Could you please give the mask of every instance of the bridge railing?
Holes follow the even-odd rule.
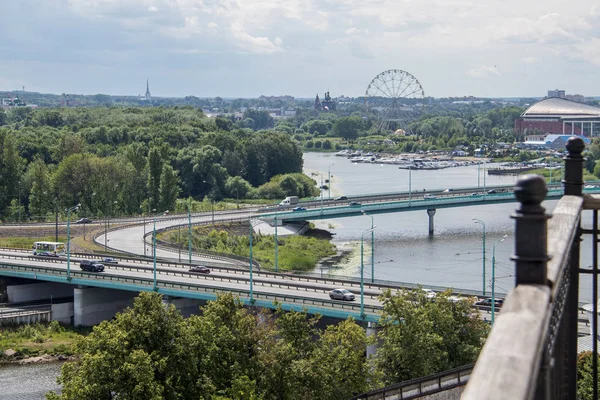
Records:
[[[593,367],[594,385],[593,398],[597,400],[597,319],[598,211],[600,207],[600,197],[583,194],[583,140],[571,137],[567,144],[568,155],[565,159],[564,197],[559,201],[550,219],[541,205],[546,193],[544,178],[531,175],[519,180],[514,192],[521,205],[512,216],[516,220],[515,247],[516,287],[510,291],[479,357],[462,398],[467,400],[494,399],[577,399],[577,347],[579,274],[592,274],[593,328]],[[582,234],[592,234],[593,264],[590,268],[580,269],[580,242]],[[584,209],[593,210],[593,229],[581,229],[581,216]]]

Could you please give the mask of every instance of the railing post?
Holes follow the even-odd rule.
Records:
[[[519,207],[511,217],[516,220],[515,233],[515,254],[510,258],[515,261],[516,271],[516,285],[525,284],[540,284],[545,285],[547,281],[547,262],[550,258],[547,252],[547,221],[549,217],[545,212],[545,208],[540,205],[545,198],[547,191],[544,179],[538,175],[526,175],[517,181],[514,191],[517,200],[521,203]]]
[[[579,221],[578,236],[572,243],[569,266],[569,271],[570,281],[565,308],[565,320],[567,335],[566,333],[567,340],[565,344],[566,354],[564,358],[565,366],[565,373],[570,375],[568,380],[567,395],[565,398],[576,398],[577,392],[577,353],[578,319],[579,276],[580,260],[581,221]],[[577,137],[572,137],[567,140],[566,148],[569,154],[564,158],[565,164],[565,172],[563,181],[564,195],[582,196],[583,190],[583,172],[584,160],[582,153],[585,148],[585,144],[581,138]],[[592,299],[596,303],[597,299]],[[592,245],[597,246],[596,242]]]

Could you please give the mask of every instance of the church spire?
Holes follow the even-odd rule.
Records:
[[[147,87],[145,95],[145,99],[148,101],[151,101],[151,94],[149,88],[149,81],[147,77]]]

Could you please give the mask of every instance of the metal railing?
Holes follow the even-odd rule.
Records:
[[[564,194],[550,217],[541,205],[547,191],[543,177],[529,175],[519,180],[514,192],[521,205],[512,216],[515,221],[515,252],[512,257],[516,268],[516,287],[510,291],[476,364],[462,398],[467,400],[496,399],[577,399],[577,369],[578,303],[580,274],[592,274],[593,329],[593,398],[597,399],[597,338],[598,218],[600,196],[583,195],[583,158],[584,142],[579,138],[570,138],[567,143],[568,154],[565,158]],[[583,234],[592,234],[593,262],[591,268],[580,269],[580,243]],[[593,210],[593,229],[581,229],[581,216],[584,209]]]
[[[356,396],[349,400],[374,400],[395,399],[408,400],[420,398],[433,395],[440,392],[450,390],[459,387],[464,386],[468,381],[473,368],[473,363],[465,366],[449,370],[436,374],[402,382]]]

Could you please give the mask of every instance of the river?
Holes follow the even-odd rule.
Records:
[[[54,363],[18,365],[6,365],[0,366],[0,400],[34,400],[45,399],[45,393],[53,390],[56,391],[60,388],[56,382],[56,378],[59,374],[62,363],[56,362]]]
[[[435,214],[435,233],[433,237],[428,237],[428,217],[426,211],[403,212],[374,215],[375,233],[374,279],[421,284],[425,286],[483,291],[483,256],[482,225],[474,222],[473,217],[485,222],[486,233],[485,280],[486,294],[490,296],[493,246],[496,242],[495,261],[495,291],[506,294],[514,285],[514,265],[510,258],[514,248],[514,221],[509,217],[519,204],[506,204],[440,209]],[[355,163],[344,157],[338,157],[331,153],[304,153],[304,173],[322,174],[323,181],[327,180],[328,168],[331,172],[331,196],[350,195],[402,191],[409,191],[409,171],[390,165]],[[360,259],[358,250],[362,233],[371,227],[371,219],[368,215],[314,222],[317,226],[335,233],[333,242],[339,247],[353,249],[350,259],[340,267],[324,272],[339,275],[360,276]],[[438,170],[412,170],[410,187],[414,190],[429,190],[465,187],[483,187],[483,170],[476,165]],[[364,279],[371,279],[370,232],[364,235]],[[487,186],[515,184],[517,176],[488,175],[485,182]],[[582,276],[580,301],[589,302],[591,298],[591,281],[588,276]],[[582,246],[582,265],[589,265],[591,250],[589,237],[585,237]],[[558,201],[546,201],[543,205],[550,213]],[[591,221],[591,217],[584,216],[583,221]],[[312,175],[318,181],[322,178],[318,175]],[[507,238],[500,243],[505,234]]]

